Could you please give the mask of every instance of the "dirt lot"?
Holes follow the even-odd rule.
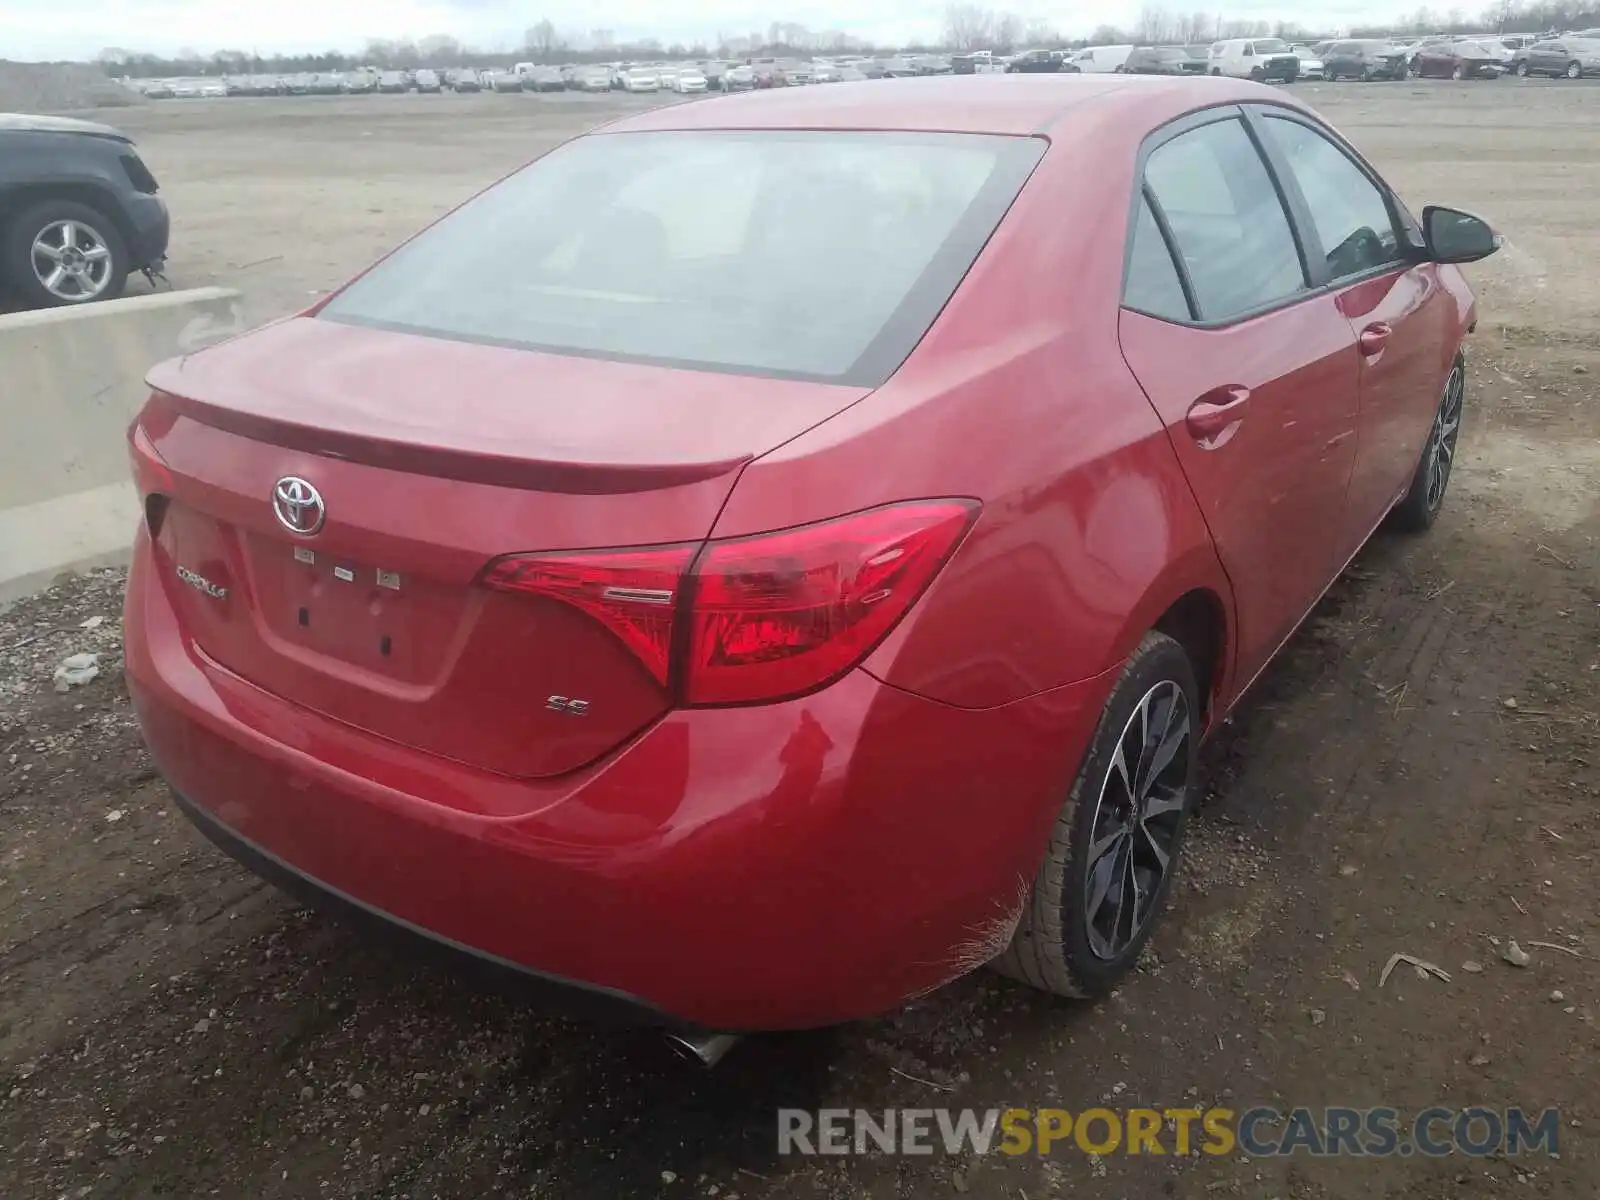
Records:
[[[1210,781],[1176,906],[1141,974],[1100,1007],[1061,1005],[982,973],[880,1022],[743,1044],[709,1076],[670,1063],[655,1038],[568,1028],[368,944],[291,904],[213,851],[172,810],[141,749],[119,681],[118,575],[75,581],[0,617],[0,1197],[40,1197],[742,1197],[746,1200],[955,1195],[1020,1200],[1075,1193],[1113,1197],[1584,1196],[1599,1193],[1600,827],[1600,566],[1600,289],[1600,226],[1600,88],[1503,83],[1310,86],[1304,89],[1418,203],[1448,199],[1491,216],[1512,238],[1508,250],[1476,271],[1484,320],[1472,349],[1467,437],[1444,517],[1424,539],[1380,535],[1331,593],[1208,755]],[[124,115],[168,189],[177,225],[173,278],[245,287],[259,317],[286,310],[360,266],[377,250],[562,134],[600,119],[621,101],[416,97],[150,106]],[[1118,1104],[1560,1106],[1560,1158],[1325,1161],[1185,1158],[778,1159],[774,1108]],[[102,653],[100,679],[64,695],[50,685],[60,658],[83,648]],[[1379,971],[1395,951],[1438,963],[1452,978],[1424,981],[1404,966],[1380,990]],[[1533,957],[1520,969],[1500,958],[1512,937]]]

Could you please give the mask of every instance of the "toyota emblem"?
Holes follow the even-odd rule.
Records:
[[[301,477],[289,476],[278,480],[273,491],[273,510],[280,524],[292,532],[304,536],[314,535],[322,528],[325,517],[325,505],[319,492],[311,483]]]

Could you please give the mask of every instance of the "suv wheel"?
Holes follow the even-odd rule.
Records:
[[[1565,73],[1566,78],[1575,80],[1581,78],[1583,73],[1581,65],[1576,60],[1568,64]]]
[[[31,306],[67,306],[114,298],[122,293],[130,267],[126,248],[114,224],[101,212],[71,200],[44,201],[21,212],[0,235],[0,274]]]
[[[1134,966],[1169,895],[1195,787],[1200,720],[1196,682],[1188,655],[1174,639],[1151,631],[1130,658],[1107,701],[1092,742],[1056,820],[1046,853],[1012,942],[991,965],[1001,973],[1060,996],[1084,998],[1103,996]]]
[[[1516,73],[1520,78],[1528,78],[1530,73],[1529,66],[1525,60],[1517,64]]]

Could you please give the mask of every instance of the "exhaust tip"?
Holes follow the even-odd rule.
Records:
[[[670,1033],[666,1035],[667,1044],[681,1057],[708,1069],[716,1066],[732,1047],[742,1040],[741,1035],[732,1033],[690,1034]]]

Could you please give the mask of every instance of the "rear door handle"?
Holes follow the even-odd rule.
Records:
[[[1374,357],[1383,350],[1392,332],[1392,328],[1388,323],[1379,322],[1367,326],[1361,332],[1358,338],[1358,348],[1365,357]]]
[[[1195,401],[1186,414],[1185,423],[1190,435],[1207,448],[1243,418],[1248,410],[1250,390],[1241,386],[1231,385],[1211,390]]]

